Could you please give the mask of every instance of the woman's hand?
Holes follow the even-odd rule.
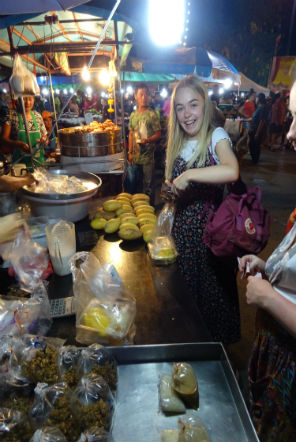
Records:
[[[162,200],[169,202],[174,200],[175,198],[174,194],[172,191],[172,183],[169,181],[167,180],[162,184],[161,189],[160,196]]]
[[[265,267],[265,262],[261,259],[254,255],[244,255],[239,261],[239,270],[243,273],[242,277],[247,277],[248,275],[252,275],[252,276],[256,275],[256,273],[260,272],[264,275]]]
[[[24,142],[20,141],[18,143],[18,147],[22,149],[23,151],[31,153],[30,152],[30,148],[28,144]]]
[[[271,284],[266,280],[252,276],[249,276],[246,290],[246,294],[247,304],[263,308],[266,308],[272,298],[274,291]]]
[[[171,188],[172,192],[177,196],[180,196],[188,187],[190,182],[188,179],[188,171],[186,171],[184,172],[176,178],[173,181]]]
[[[24,220],[20,218],[19,214],[14,213],[0,218],[0,244],[5,242],[12,241],[13,241],[17,233],[22,226],[24,226]]]
[[[39,140],[36,141],[43,145],[48,145],[49,141],[49,139],[48,141],[47,139],[47,135],[43,135]],[[47,142],[48,143],[45,143],[46,141],[47,140]]]
[[[133,162],[133,154],[130,152],[128,152],[128,161],[131,165]]]

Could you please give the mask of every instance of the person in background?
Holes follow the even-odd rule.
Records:
[[[270,131],[271,136],[270,139],[270,146],[271,150],[276,150],[281,147],[283,132],[285,122],[286,112],[286,91],[282,91],[281,93],[276,94],[275,100],[272,106],[271,110]]]
[[[268,110],[264,93],[259,93],[257,99],[257,107],[253,115],[249,125],[248,136],[248,145],[253,164],[257,164],[260,158],[261,146],[265,138],[267,130],[267,126]]]
[[[45,110],[45,111],[42,112],[42,116],[47,133],[48,143],[45,147],[45,151],[47,156],[51,154],[55,151],[56,145],[56,136],[54,132],[52,132],[53,124],[53,115],[49,112]]]
[[[58,117],[61,111],[61,102],[59,97],[57,93],[55,93],[54,96],[54,101],[56,113],[56,114]]]
[[[136,89],[135,96],[137,104],[137,110],[130,115],[129,126],[128,151],[128,161],[133,164],[135,168],[136,182],[136,187],[135,192],[143,192],[152,197],[153,200],[153,185],[154,163],[154,157],[155,143],[160,139],[161,135],[160,121],[156,113],[148,107],[148,90],[146,84],[139,84]]]
[[[244,103],[239,109],[239,114],[243,116],[243,117],[247,119],[251,119],[256,108],[255,105],[256,97],[256,93],[254,90],[250,90],[250,91],[245,102]]]
[[[77,97],[74,95],[72,98],[71,103],[70,101],[69,108],[70,112],[72,112],[76,114],[79,114],[79,106],[77,101]]]
[[[213,93],[212,94],[210,97],[210,99],[212,102],[216,102],[216,106],[218,106],[220,100],[219,91],[220,85],[216,83],[215,82],[212,88]]]
[[[248,375],[250,396],[250,413],[255,427],[261,442],[284,442],[296,440],[296,282],[296,224],[294,224],[281,243],[268,259],[266,263],[261,259],[253,255],[247,255],[240,259],[239,269],[248,280],[246,292],[247,303],[258,308],[256,320],[256,337],[249,363]],[[289,105],[293,118],[287,137],[292,143],[294,149],[296,152],[296,81],[291,90]],[[258,272],[262,273],[262,278],[258,276]]]
[[[37,112],[32,110],[34,105],[34,97],[30,96],[26,96],[22,99],[24,100],[25,114],[28,125],[30,141],[34,153],[33,158],[30,154],[29,142],[25,128],[25,124],[21,110],[18,107],[16,110],[11,109],[7,115],[2,130],[2,141],[5,146],[10,149],[12,156],[12,162],[20,162],[25,163],[29,170],[32,168],[32,162],[36,165],[43,165],[45,162],[44,148],[39,146],[46,140],[47,132],[41,115]]]
[[[178,253],[177,264],[214,340],[229,344],[240,340],[240,321],[238,297],[236,283],[236,260],[221,259],[213,255],[211,251],[203,242],[203,235],[210,209],[212,205],[217,209],[223,198],[224,185],[237,180],[239,176],[239,167],[231,146],[231,141],[226,131],[221,127],[214,128],[212,124],[212,104],[203,83],[195,74],[182,79],[175,88],[172,97],[171,112],[169,122],[168,142],[165,175],[166,181],[163,187],[163,194],[173,195],[176,208],[172,233]]]

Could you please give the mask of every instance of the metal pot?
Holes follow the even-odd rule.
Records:
[[[61,154],[65,156],[80,157],[90,157],[112,155],[122,151],[120,129],[105,132],[89,133],[86,132],[82,133],[70,133],[62,129],[58,131],[59,144],[60,143]],[[80,129],[78,127],[73,129]]]
[[[84,172],[71,172],[60,169],[51,171],[51,174],[56,175],[68,175],[94,182],[97,186],[93,189],[73,194],[56,194],[36,193],[23,188],[21,190],[21,196],[25,201],[29,203],[33,215],[38,216],[47,216],[50,218],[58,218],[75,222],[80,220],[87,216],[88,212],[89,204],[90,199],[95,195],[102,184],[102,179],[92,173]]]

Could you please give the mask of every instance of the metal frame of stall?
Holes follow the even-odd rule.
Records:
[[[118,161],[123,165],[123,169],[119,171],[119,170],[104,171],[104,174],[108,173],[111,174],[123,174],[122,182],[123,184],[125,178],[127,167],[127,154],[125,146],[125,136],[123,100],[121,96],[121,109],[122,117],[121,142],[123,154],[124,154],[123,159],[112,159],[112,163]],[[95,46],[91,57],[87,67],[90,68],[100,45],[110,45],[110,41],[103,41],[104,36],[121,0],[117,0],[112,10],[111,11],[103,29],[100,37]],[[47,139],[54,133],[59,121],[68,105],[73,97],[81,87],[81,82],[76,91],[74,91],[66,101],[59,115],[57,116],[55,107],[51,75],[49,69],[48,71],[50,90],[55,118],[55,122],[51,132],[48,136]],[[23,97],[20,97],[24,122],[30,149],[30,153],[33,157],[33,150],[30,142],[28,124],[26,118],[23,100]],[[8,54],[12,55],[16,52],[23,54],[27,52],[26,48],[18,49],[14,49],[11,34],[8,29],[9,36],[11,44],[11,50]],[[130,44],[130,42],[122,41],[118,41],[117,34],[117,24],[115,20],[116,39],[112,44],[114,44],[118,47],[119,44]],[[113,93],[114,107],[116,110],[116,96],[115,79],[114,81]],[[31,52],[38,52],[38,45],[34,45],[29,48]],[[121,89],[121,75],[120,70],[118,71],[119,77],[119,92]],[[115,123],[117,124],[118,119],[117,110],[115,112]],[[21,162],[23,158],[19,158],[14,164]],[[104,162],[108,160],[97,161],[99,162]],[[51,45],[51,50],[53,50],[53,45]],[[0,55],[6,55],[4,53]],[[72,163],[75,165],[78,163]]]

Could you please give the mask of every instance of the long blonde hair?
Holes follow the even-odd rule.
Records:
[[[207,90],[203,82],[195,75],[191,75],[184,78],[178,82],[173,91],[171,99],[171,106],[168,127],[168,143],[166,159],[165,178],[170,179],[171,178],[173,165],[175,160],[179,155],[183,147],[186,136],[178,121],[175,106],[175,98],[177,91],[183,88],[188,87],[200,94],[204,101],[204,113],[202,125],[199,132],[199,147],[191,159],[187,162],[187,168],[190,168],[194,162],[198,159],[198,166],[202,166],[205,162],[210,139],[214,128],[211,122],[212,118],[212,104],[208,96]]]

